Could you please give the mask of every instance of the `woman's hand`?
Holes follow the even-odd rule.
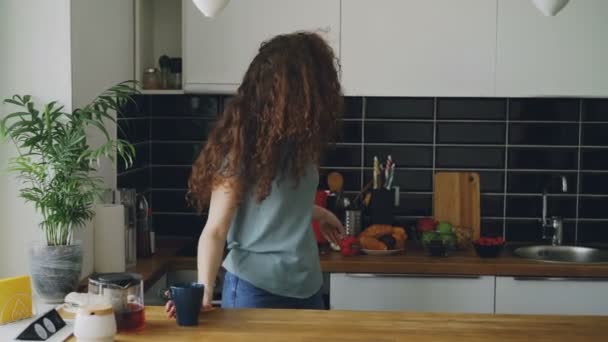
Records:
[[[205,287],[205,290],[203,298],[202,307],[202,311],[207,311],[212,309],[213,308],[212,306],[213,290],[212,288],[210,292],[207,291],[207,287]]]
[[[343,237],[345,233],[345,229],[340,221],[333,213],[326,209],[317,206],[315,209],[317,211],[316,215],[319,222],[320,230],[323,235],[328,241],[333,243],[339,246],[340,242]]]
[[[176,317],[176,309],[175,304],[173,300],[169,300],[166,304],[165,307],[165,311],[167,318],[171,319]],[[209,292],[205,291],[204,296],[202,303],[201,310],[203,311],[207,311],[212,309],[212,293],[207,293]]]
[[[176,309],[173,300],[169,300],[166,304],[165,306],[165,310],[167,318],[171,319],[176,317]]]

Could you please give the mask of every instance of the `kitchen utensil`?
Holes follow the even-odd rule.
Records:
[[[345,212],[344,226],[346,230],[346,236],[357,236],[361,231],[361,211],[357,209],[347,209]]]
[[[391,187],[388,187],[388,183],[392,164],[392,157],[390,154],[387,158],[387,159],[384,170],[384,178],[385,182],[384,184],[387,189]]]
[[[380,167],[379,161],[377,156],[374,156],[373,163],[373,189],[378,189],[379,187]]]
[[[159,89],[160,87],[160,74],[157,68],[146,68],[143,74],[142,81],[142,85],[143,89]]]
[[[385,250],[374,250],[362,249],[362,252],[368,255],[373,256],[389,256],[399,254],[403,252],[404,251],[403,249]]]
[[[336,172],[332,172],[328,174],[327,179],[328,186],[330,191],[333,192],[338,193],[342,191],[344,182],[343,177],[340,173]]]
[[[133,273],[105,273],[101,274],[94,274],[89,279],[88,293],[101,296],[104,300],[112,305],[116,317],[117,325],[119,331],[128,331],[139,330],[143,328],[145,324],[143,287],[143,279],[141,275]]]
[[[169,291],[169,298],[175,303],[177,324],[181,326],[191,326],[198,325],[198,318],[201,308],[204,291],[204,285],[197,283],[179,283],[181,284],[176,284],[170,287]]]
[[[160,88],[163,89],[169,89],[169,81],[170,73],[171,61],[170,57],[166,55],[162,55],[159,59],[159,65],[161,70],[160,75]]]
[[[79,342],[112,342],[117,331],[117,327],[113,309],[111,305],[105,304],[94,305],[84,306],[78,309],[75,320],[74,335]]]
[[[130,267],[135,266],[137,259],[137,245],[136,222],[136,206],[137,194],[135,189],[131,189],[121,188],[116,191],[116,197],[117,204],[121,204],[124,206],[125,222],[125,247],[126,267]]]
[[[434,214],[435,219],[439,221],[446,221],[450,223],[454,226],[463,227],[471,227],[473,230],[473,239],[479,238],[480,232],[480,205],[479,174],[471,172],[439,172],[435,174],[435,184],[433,200]]]
[[[387,174],[388,174],[385,188],[391,190],[391,188],[394,180],[395,164],[391,162],[390,169],[389,171],[387,167]]]
[[[148,202],[146,198],[143,194],[138,194],[137,197],[136,217],[137,233],[137,253],[138,257],[147,257],[151,256],[150,232],[149,221],[149,207]]]
[[[171,58],[170,63],[170,68],[171,76],[170,80],[169,85],[172,89],[181,89],[182,87],[182,59],[180,58]]]

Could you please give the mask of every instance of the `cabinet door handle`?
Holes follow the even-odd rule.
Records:
[[[417,274],[382,274],[360,273],[347,273],[345,276],[355,278],[441,278],[446,279],[444,278],[457,279],[478,279],[482,276],[470,275],[439,275]]]
[[[535,277],[531,276],[529,277],[527,276],[523,277],[519,276],[521,277],[514,277],[513,279],[517,281],[576,281],[599,282],[608,282],[608,278],[590,278],[562,277]]]

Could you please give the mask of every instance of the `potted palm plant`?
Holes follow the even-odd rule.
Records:
[[[74,231],[84,226],[94,216],[93,205],[104,191],[101,180],[96,174],[100,161],[106,157],[114,163],[117,157],[124,161],[127,167],[131,165],[135,151],[132,145],[123,140],[112,138],[105,125],[109,120],[115,122],[112,112],[118,112],[131,99],[135,91],[133,82],[123,82],[107,90],[87,106],[68,112],[55,101],[38,108],[30,95],[17,95],[3,101],[20,108],[0,119],[0,137],[11,139],[17,148],[18,155],[9,161],[9,170],[16,173],[21,182],[20,196],[25,200],[34,204],[36,210],[41,214],[42,220],[40,227],[44,233],[45,243],[34,244],[30,249],[30,270],[34,287],[42,300],[49,303],[62,302],[66,294],[77,289],[82,266],[82,247],[74,238]],[[89,144],[87,133],[96,131],[104,136],[103,144],[94,147]]]

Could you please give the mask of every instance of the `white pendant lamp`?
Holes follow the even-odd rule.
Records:
[[[196,6],[203,14],[204,16],[212,18],[214,17],[226,7],[230,0],[193,0],[193,2]]]
[[[531,0],[536,7],[543,15],[548,16],[554,16],[564,8],[568,4],[569,0]]]

